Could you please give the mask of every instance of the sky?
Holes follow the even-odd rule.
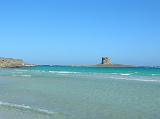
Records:
[[[81,64],[96,64],[101,63],[101,57],[106,56],[110,57],[113,63],[117,63],[137,65],[147,65],[151,66],[160,65],[160,1],[158,0],[13,0],[0,0],[0,57],[10,57],[23,59],[29,63],[42,64]]]

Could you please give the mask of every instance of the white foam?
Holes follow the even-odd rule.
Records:
[[[18,77],[31,77],[31,75],[18,75],[14,74],[11,76]]]
[[[29,106],[23,105],[25,104],[20,105],[11,103],[5,102],[0,101],[0,105],[3,106],[5,106],[13,108],[21,109],[32,110],[40,113],[49,114],[54,114],[58,112],[53,112],[45,109],[37,108],[33,108]]]
[[[74,72],[62,71],[50,71],[48,72],[53,73],[66,74],[71,74],[80,73],[78,72]]]
[[[151,74],[152,76],[156,76],[160,75],[160,74]]]
[[[31,75],[20,75],[23,77],[31,77]]]
[[[113,74],[119,74],[117,73],[110,73]]]
[[[132,74],[127,73],[123,73],[119,75],[125,76],[128,76]]]
[[[15,69],[15,71],[18,71],[25,72],[29,70],[19,69]]]
[[[153,80],[149,79],[150,80],[144,79],[140,79],[132,78],[128,78],[116,77],[118,78],[114,77],[110,77],[113,79],[122,80],[134,81],[138,81],[151,82],[156,82],[160,83],[160,80],[155,80],[151,79]]]
[[[150,82],[160,82],[160,80],[151,80],[139,79],[128,79],[131,80],[141,81]]]

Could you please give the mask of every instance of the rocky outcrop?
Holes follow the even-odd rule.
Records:
[[[105,67],[135,67],[135,66],[123,64],[113,64],[111,63],[111,59],[108,57],[102,57],[102,63],[101,64],[97,64],[96,66]]]
[[[26,65],[26,64],[23,60],[19,59],[7,58],[0,58],[0,67],[4,68],[7,67],[21,67]]]

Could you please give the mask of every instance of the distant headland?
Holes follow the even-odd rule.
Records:
[[[22,67],[28,66],[32,66],[34,65],[28,64],[21,59],[8,58],[0,57],[0,68],[9,68]]]

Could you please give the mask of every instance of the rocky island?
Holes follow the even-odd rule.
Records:
[[[111,59],[108,57],[102,57],[102,60],[101,64],[97,64],[96,66],[107,67],[135,67],[135,66],[123,64],[113,64],[111,63]]]
[[[20,67],[27,66],[27,65],[24,61],[20,59],[6,58],[1,57],[0,60],[0,68],[9,68]]]

